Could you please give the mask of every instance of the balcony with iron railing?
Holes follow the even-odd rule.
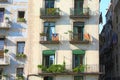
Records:
[[[40,18],[43,19],[59,19],[60,17],[60,9],[58,8],[41,8],[40,11]]]
[[[72,8],[70,10],[70,18],[73,19],[81,19],[79,18],[86,19],[87,18],[88,19],[90,15],[89,14],[89,8],[82,8],[78,9]]]
[[[4,21],[0,20],[0,29],[5,29],[6,30],[10,29],[11,26],[10,23],[9,19],[5,19]]]
[[[96,75],[104,74],[105,70],[105,67],[104,66],[100,66],[96,64],[84,65],[82,65],[78,67],[76,67],[72,69],[71,66],[73,65],[65,65],[65,68],[64,65],[57,64],[59,65],[53,65],[48,68],[47,68],[43,66],[39,66],[38,69],[39,69],[38,74],[42,76],[48,76],[49,74],[49,76],[64,75],[93,75],[91,74]]]
[[[76,34],[72,33],[71,35],[70,33],[70,41],[68,41],[72,44],[89,44],[90,42],[90,35],[88,34]]]
[[[3,46],[0,45],[0,65],[9,65],[10,63],[10,58],[8,54],[7,55],[8,50],[6,49],[4,50]]]
[[[1,5],[7,5],[12,3],[14,1],[12,0],[0,0]]]
[[[0,2],[8,2],[8,0],[0,0]]]
[[[56,33],[51,34],[53,35],[42,33],[40,33],[40,43],[43,44],[59,44],[60,43],[59,39],[59,35]]]

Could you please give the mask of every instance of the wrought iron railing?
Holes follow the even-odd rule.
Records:
[[[89,16],[89,8],[78,8],[80,9],[71,8],[70,11],[70,15],[73,16]]]
[[[10,58],[8,54],[4,54],[4,57],[2,58],[0,58],[0,65],[6,65],[10,64]]]
[[[40,10],[41,16],[59,16],[60,14],[60,9],[58,8],[41,8]]]
[[[41,33],[40,36],[40,41],[59,41],[59,35],[57,33],[49,34],[45,34]]]

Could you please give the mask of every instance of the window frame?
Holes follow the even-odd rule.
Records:
[[[18,67],[18,68],[16,68],[16,76],[23,76],[24,75],[24,68],[23,67]],[[18,71],[18,69],[22,69],[22,72],[21,73]],[[19,73],[20,73],[20,74]],[[22,74],[21,74],[22,73]]]
[[[78,40],[83,41],[84,39],[84,31],[85,23],[83,22],[74,22],[73,25],[73,38],[74,40],[76,36]],[[75,31],[76,28],[76,33]],[[80,31],[82,32],[79,32]]]
[[[53,64],[55,63],[55,54],[48,55],[44,55],[43,53],[43,65],[47,67],[49,67]],[[53,62],[54,63],[50,64],[50,60],[50,56],[53,56],[54,57]],[[46,57],[49,58],[48,60],[49,60],[49,61],[47,61],[46,62]],[[45,63],[48,62],[49,63],[49,64]],[[46,66],[46,64],[47,64],[47,65]]]
[[[74,68],[80,65],[80,64],[83,65],[84,65],[84,61],[85,55],[83,54],[73,54],[73,66],[72,64],[73,68]],[[79,59],[79,61],[75,61],[75,60],[76,58],[74,57],[80,58]],[[79,62],[78,63],[77,66],[75,62]],[[81,58],[82,58],[82,59],[81,60]]]
[[[74,80],[82,80],[79,78],[83,78],[81,79],[84,80],[84,77],[82,76],[74,76]],[[76,78],[78,79],[75,79]]]
[[[55,6],[55,0],[45,0],[45,8],[54,8]],[[53,6],[52,4],[53,2]],[[52,6],[51,7],[51,5],[52,5]]]
[[[21,43],[23,44],[24,42],[24,48],[25,50],[25,41],[19,41],[18,40],[17,45],[16,49],[17,47],[16,52],[18,54],[24,54],[24,50],[23,51],[22,53],[19,53],[18,48],[18,44],[22,44]]]
[[[16,17],[21,18],[25,18],[25,11],[19,11],[18,12],[18,16]],[[23,17],[20,17],[20,12],[22,13],[23,12]]]

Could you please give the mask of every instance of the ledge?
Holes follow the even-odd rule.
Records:
[[[37,73],[41,76],[50,76],[63,75],[100,75],[104,73],[101,72],[77,72],[79,73],[75,72],[69,72],[57,73],[48,73],[42,72],[44,73]]]
[[[59,44],[61,42],[59,41],[40,41],[40,44]]]
[[[43,19],[59,19],[60,17],[60,15],[41,15],[40,18]]]
[[[72,41],[68,41],[72,44],[89,44],[91,42],[89,41],[78,41],[70,40]]]

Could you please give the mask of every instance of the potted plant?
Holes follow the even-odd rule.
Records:
[[[81,65],[76,67],[73,69],[73,72],[84,72],[86,66],[85,65]]]
[[[5,17],[5,22],[9,23],[7,22],[9,22],[9,17]]]
[[[46,33],[43,32],[41,33],[40,34],[41,41],[46,41],[47,40]]]
[[[25,54],[21,54],[17,53],[16,56],[17,59],[23,58],[24,60],[27,56]]]
[[[6,49],[5,48],[4,53],[8,53],[8,51],[10,50]]]
[[[26,22],[25,18],[19,18],[18,17],[17,22]]]
[[[16,80],[24,80],[24,76],[22,75],[17,75],[16,78]]]

